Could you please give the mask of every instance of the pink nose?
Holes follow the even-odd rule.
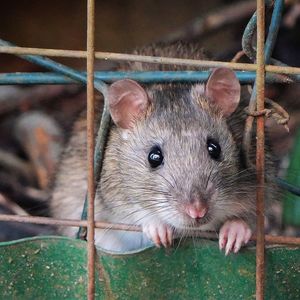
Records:
[[[207,211],[207,208],[203,206],[204,207],[200,207],[196,208],[196,207],[192,205],[188,205],[186,208],[186,212],[191,218],[195,219],[202,218],[206,215]]]

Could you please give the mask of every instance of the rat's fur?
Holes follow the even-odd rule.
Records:
[[[123,130],[113,125],[111,130],[105,154],[100,184],[97,188],[95,200],[96,220],[103,220],[120,223],[141,224],[153,219],[157,222],[166,223],[181,234],[196,230],[218,230],[225,221],[234,218],[242,219],[253,228],[255,223],[256,175],[254,168],[246,168],[241,147],[245,116],[243,109],[246,104],[242,100],[239,107],[226,121],[217,108],[211,105],[204,97],[204,84],[171,84],[163,85],[153,84],[144,87],[151,102],[145,117],[137,121],[132,130],[127,130],[125,135]],[[80,218],[87,187],[86,148],[86,121],[81,117],[75,124],[72,136],[66,149],[57,176],[51,204],[53,215],[57,218],[67,218],[76,219]],[[107,249],[128,250],[144,245],[142,234],[110,231],[96,229],[96,243]],[[177,44],[165,47],[156,45],[142,49],[137,54],[177,57],[197,59],[204,59],[202,50],[192,45]],[[208,207],[208,213],[200,222],[192,219],[183,213],[183,206],[194,197],[204,199]],[[180,66],[175,67],[140,63],[130,63],[122,66],[123,70],[190,70],[194,68]],[[160,145],[163,149],[165,165],[155,170],[151,169],[147,159],[149,151],[155,145]],[[221,161],[215,161],[207,154],[206,141],[208,136],[218,140],[222,148]],[[75,234],[75,228],[62,228],[62,233],[69,235]],[[267,166],[272,174],[272,162],[268,162]],[[251,156],[254,157],[255,146],[252,146]]]

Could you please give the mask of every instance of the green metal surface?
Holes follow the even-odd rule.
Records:
[[[218,250],[217,243],[211,240],[186,240],[180,247],[167,250],[152,248],[124,255],[113,255],[98,251],[96,270],[98,280],[96,285],[96,299],[223,299],[255,299],[255,248],[249,248],[242,250],[239,254],[226,257]],[[2,299],[86,299],[86,287],[87,283],[86,266],[86,243],[79,240],[55,237],[42,237],[0,244],[0,294]],[[273,247],[267,249],[267,270],[266,299],[300,299],[300,248]]]
[[[286,193],[283,204],[283,223],[288,225],[300,226],[300,197],[290,193]],[[289,167],[287,173],[287,182],[296,186],[300,187],[300,128],[297,133],[292,151],[290,156],[290,160]]]
[[[0,244],[0,299],[82,299],[86,291],[87,274],[86,263],[86,243],[80,241],[54,237],[45,237],[41,238],[35,238],[3,243]]]

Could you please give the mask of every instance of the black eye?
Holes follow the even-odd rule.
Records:
[[[209,154],[213,159],[218,160],[220,157],[221,152],[221,148],[218,142],[217,143],[214,139],[208,138],[207,141],[207,149]]]
[[[149,153],[148,158],[149,163],[152,168],[155,168],[162,164],[164,158],[161,150],[160,147],[156,146],[154,146]]]

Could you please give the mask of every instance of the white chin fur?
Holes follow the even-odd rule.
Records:
[[[129,136],[129,130],[125,129],[124,128],[121,132],[121,138],[124,140],[128,140]]]

